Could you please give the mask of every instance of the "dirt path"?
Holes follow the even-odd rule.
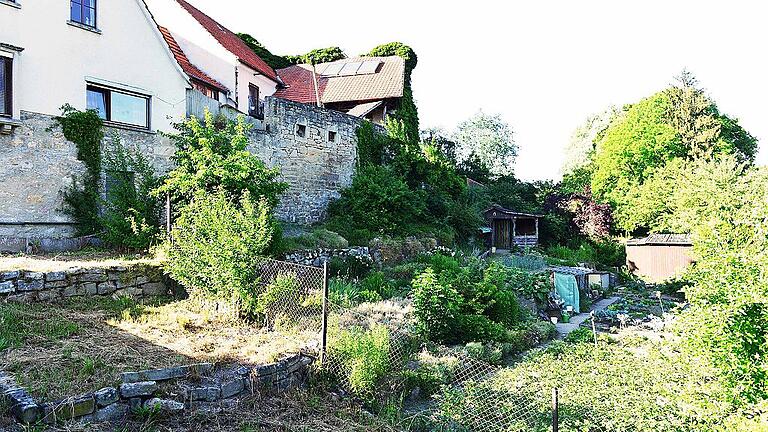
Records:
[[[578,329],[581,324],[590,318],[590,312],[602,310],[606,308],[622,298],[618,296],[614,296],[599,301],[592,306],[589,312],[582,313],[571,318],[569,323],[562,323],[558,322],[556,325],[556,329],[558,333],[558,339],[563,339],[570,333],[575,330]]]

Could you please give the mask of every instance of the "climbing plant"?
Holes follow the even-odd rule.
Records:
[[[103,123],[97,112],[93,110],[79,111],[67,104],[62,107],[62,115],[56,118],[66,139],[74,143],[77,149],[77,157],[85,166],[85,171],[75,176],[71,185],[62,191],[63,199],[62,211],[73,219],[77,223],[76,230],[79,235],[90,235],[99,231],[99,188],[101,169],[101,145],[104,135],[102,127]]]
[[[413,70],[417,64],[417,56],[414,50],[410,47],[400,42],[392,42],[380,45],[372,49],[367,55],[380,57],[389,56],[399,56],[405,60],[405,80],[403,94],[401,99],[400,106],[394,115],[390,116],[386,126],[390,135],[395,138],[408,144],[414,144],[419,142],[419,125],[418,112],[413,97],[411,85],[411,75]]]

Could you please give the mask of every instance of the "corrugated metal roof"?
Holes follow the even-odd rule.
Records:
[[[644,238],[627,240],[627,245],[671,245],[692,246],[691,234],[681,234],[659,233],[651,234]]]

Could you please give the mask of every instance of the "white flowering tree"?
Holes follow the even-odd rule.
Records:
[[[465,162],[475,156],[488,168],[493,175],[499,176],[512,174],[514,170],[514,164],[519,150],[513,140],[511,127],[497,114],[489,114],[479,111],[478,113],[458,125],[453,137],[456,144],[456,158],[459,163]]]

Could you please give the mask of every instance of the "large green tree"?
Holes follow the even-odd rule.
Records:
[[[456,143],[456,159],[460,164],[477,157],[490,171],[492,175],[499,176],[511,175],[514,171],[514,165],[518,150],[517,146],[513,139],[512,128],[497,114],[487,114],[481,111],[459,124],[452,138]]]
[[[591,188],[597,199],[610,203],[614,208],[617,228],[629,232],[659,229],[659,225],[655,223],[667,209],[664,201],[665,191],[671,187],[665,168],[671,161],[680,159],[675,164],[683,165],[694,160],[709,160],[723,154],[729,154],[741,161],[751,162],[754,158],[757,141],[733,119],[720,113],[715,104],[702,90],[694,86],[695,82],[689,77],[685,77],[681,84],[662,91],[626,108],[624,114],[616,118],[606,130],[597,145],[592,160]]]

